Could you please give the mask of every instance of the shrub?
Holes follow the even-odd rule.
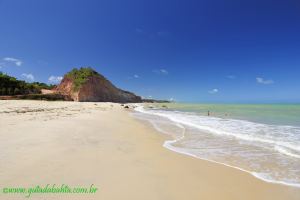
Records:
[[[90,67],[83,67],[79,69],[75,68],[71,71],[65,75],[65,77],[73,80],[74,84],[73,90],[76,91],[80,89],[83,84],[87,81],[89,77],[94,76],[100,76],[100,74],[98,73]]]

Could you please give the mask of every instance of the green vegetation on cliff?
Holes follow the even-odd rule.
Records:
[[[74,90],[76,91],[80,89],[83,84],[87,81],[89,77],[94,76],[100,76],[100,74],[98,73],[90,67],[82,67],[79,69],[75,68],[71,71],[66,74],[65,77],[66,78],[68,78],[72,80],[74,84],[73,89]]]
[[[0,72],[0,95],[14,95],[33,94],[39,94],[41,91],[41,89],[51,89],[55,86],[51,85],[48,85],[44,83],[35,82],[31,83],[28,83],[24,81],[18,80],[14,77],[9,76]]]

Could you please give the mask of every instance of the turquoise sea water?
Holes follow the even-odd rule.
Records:
[[[140,119],[149,121],[156,129],[165,134],[171,135],[173,139],[164,143],[165,147],[177,152],[223,164],[229,166],[248,172],[261,179],[266,181],[300,187],[300,104],[193,104],[171,103],[169,104],[144,104],[137,107],[134,115]]]
[[[210,111],[211,116],[215,116],[223,118],[227,118],[242,119],[257,122],[270,124],[285,125],[291,125],[300,126],[300,104],[195,104],[173,103],[168,104],[157,104],[156,107],[160,107],[166,105],[170,109],[187,112],[193,112],[197,113],[201,115],[207,115],[207,112]]]

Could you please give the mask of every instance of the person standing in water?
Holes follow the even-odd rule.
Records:
[[[210,111],[208,111],[207,115],[210,116]]]

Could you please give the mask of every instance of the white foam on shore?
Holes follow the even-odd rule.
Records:
[[[134,109],[139,112],[149,114],[156,115],[167,118],[172,121],[178,123],[193,127],[203,131],[209,132],[213,134],[224,135],[231,136],[242,140],[258,142],[273,144],[274,145],[286,147],[300,153],[300,127],[284,126],[277,126],[261,124],[247,121],[243,120],[229,119],[224,119],[212,117],[189,115],[185,113],[179,112],[167,113],[167,111],[151,110],[145,110],[141,105]],[[276,137],[272,136],[276,135]]]
[[[209,159],[189,152],[190,149],[173,146],[177,143],[185,138],[185,126],[196,128],[202,131],[221,136],[223,135],[233,137],[250,142],[255,142],[270,144],[274,146],[274,150],[284,155],[293,157],[295,159],[299,159],[300,157],[297,153],[300,153],[300,146],[289,142],[294,140],[293,135],[288,132],[292,130],[295,134],[299,132],[298,136],[300,136],[300,131],[299,127],[283,126],[275,126],[255,123],[242,120],[230,119],[225,120],[220,118],[200,116],[195,116],[194,114],[184,113],[176,111],[150,110],[145,110],[142,106],[138,106],[134,109],[140,113],[154,115],[166,118],[171,121],[177,126],[183,130],[181,136],[177,137],[173,140],[168,140],[164,142],[163,146],[173,151],[200,159],[206,160],[211,162],[220,164],[240,170],[249,173],[257,178],[267,182],[286,185],[296,187],[300,187],[300,183],[295,182],[288,180],[286,181],[273,179],[268,173],[251,171],[235,166]],[[151,122],[156,129],[160,132],[167,133],[153,122]],[[263,138],[261,135],[251,133],[260,130],[264,131]],[[275,134],[279,134],[279,138],[271,137]],[[289,140],[282,140],[285,136]],[[270,135],[268,131],[274,131]],[[286,149],[292,150],[290,152]]]
[[[300,155],[292,153],[291,151],[286,148],[279,146],[275,146],[275,148],[274,146],[275,150],[283,154],[287,155],[291,157],[298,158],[300,159]]]

